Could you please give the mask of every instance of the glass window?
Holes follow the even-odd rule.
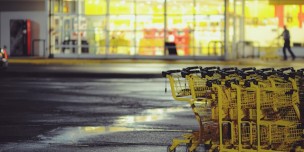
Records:
[[[109,16],[109,23],[110,21],[109,29],[112,30],[134,30],[135,27],[134,23],[135,25],[135,16],[133,15],[113,15]]]
[[[51,13],[52,14],[61,12],[60,11],[60,0],[55,0],[51,1],[51,5],[50,3],[51,7],[51,11],[50,9]]]
[[[221,46],[224,39],[224,16],[222,15],[212,15],[208,16],[204,15],[196,15],[195,18],[195,22],[194,40],[193,40],[197,49],[195,53],[198,55],[209,55],[220,54],[220,48]],[[216,48],[216,49],[213,48],[217,47]]]
[[[141,55],[164,55],[164,29],[162,28],[145,28],[141,30],[136,32],[136,43],[138,47],[138,54]]]
[[[102,15],[106,14],[107,10],[107,7],[106,0],[85,0],[84,3],[85,15]]]
[[[136,13],[134,11],[134,2],[133,0],[129,1],[131,0],[111,0],[109,1],[110,5],[110,13],[111,15],[118,14],[116,15],[123,14],[132,14]]]
[[[137,53],[140,55],[163,55],[164,39],[164,15],[137,15],[136,18],[136,44],[138,47]]]
[[[82,41],[82,46],[83,48],[86,44],[89,47],[87,53],[96,54],[102,54],[106,52],[102,51],[101,51],[100,47],[102,47],[101,44],[103,43],[105,44],[106,39],[105,24],[106,20],[105,16],[88,16],[84,17],[81,17],[79,29],[81,41]]]
[[[241,0],[237,0],[236,2],[235,13],[236,15],[243,16],[243,8],[242,10],[243,6],[243,3],[245,3]]]
[[[167,14],[177,14],[188,15],[192,15],[194,12],[193,5],[194,7],[193,1],[186,1],[182,0],[184,1],[178,0],[169,0],[171,1],[167,1]]]
[[[173,35],[174,39],[174,42],[176,46],[177,52],[177,54],[181,56],[190,55],[190,43],[191,37],[190,33],[191,29],[193,26],[193,21],[194,19],[192,15],[168,15],[167,18],[167,30],[166,37],[168,38],[168,41],[172,41],[170,40],[170,36],[172,37]]]
[[[135,26],[135,16],[133,15],[111,15],[110,18],[110,22],[109,29],[110,31],[109,36],[110,44],[109,53],[112,54],[128,54],[126,55],[134,54],[134,50],[131,50],[131,46],[134,46],[134,42],[135,36],[134,32]]]
[[[63,3],[62,6],[63,4],[62,13],[70,14],[74,14],[77,13],[78,7],[78,1],[76,0],[63,0]]]
[[[275,12],[275,7],[274,5],[270,5],[269,6],[268,1],[246,1],[245,4],[245,40],[247,41],[251,41],[257,43],[262,47],[269,47],[270,44],[272,44],[278,35],[278,30],[279,20],[278,16],[277,18]],[[268,33],[266,34],[261,34],[263,33]]]
[[[106,30],[103,30],[99,28],[95,28],[94,31],[95,32],[94,35],[95,39],[91,40],[89,40],[89,44],[91,41],[90,47],[91,47],[96,48],[96,52],[95,53],[99,55],[102,55],[107,54],[107,49],[109,46],[109,44],[107,44],[107,40],[108,32],[107,34]],[[94,46],[95,43],[95,47]],[[91,42],[92,41],[94,42]]]
[[[83,32],[78,31],[78,17],[76,16],[71,15],[67,16],[52,16],[51,19],[51,28],[50,32],[51,38],[50,43],[53,50],[51,50],[60,53],[77,53],[77,49],[75,45],[77,45],[78,35],[83,36]]]
[[[164,27],[164,15],[137,15],[136,18],[136,29],[140,29],[151,28],[163,29]]]
[[[228,12],[230,13],[234,13],[235,5],[234,5],[236,0],[229,0],[228,3],[229,1],[228,6]]]
[[[130,31],[123,30],[119,31],[111,31],[110,34],[110,44],[109,53],[112,54],[124,54],[128,55],[133,54],[133,53],[130,48],[134,39],[134,31]]]
[[[61,48],[59,48],[59,45],[62,40],[61,39],[61,34],[60,36],[61,31],[60,26],[61,28],[60,21],[60,17],[58,16],[52,16],[51,18],[50,33],[49,33],[51,37],[50,41],[51,49],[53,52],[51,53],[59,53]]]
[[[78,0],[52,0],[50,4],[51,8],[50,13],[53,14],[61,13],[68,14],[74,14],[78,12]]]
[[[288,27],[297,27],[299,24],[299,17],[300,9],[298,5],[288,5],[284,6],[284,12],[285,22]]]
[[[194,50],[190,51],[193,55],[205,56],[214,55],[223,55],[222,53],[224,45],[224,15],[225,9],[224,4],[224,0],[211,0],[213,1],[205,0],[197,0],[195,5],[194,16],[193,31],[192,38],[190,42],[190,46]],[[233,10],[234,1],[229,1],[229,3],[232,7]]]
[[[141,15],[150,14],[156,15],[160,14],[164,14],[164,1],[158,0],[160,1],[144,0],[138,0],[136,3],[136,14],[143,14]]]
[[[198,14],[203,15],[201,14],[208,15],[215,15],[224,14],[225,9],[224,4],[224,0],[211,0],[213,1],[207,0],[198,0],[196,1],[195,10],[195,14]]]
[[[174,42],[176,47],[177,55],[181,56],[185,56],[190,55],[192,51],[190,47],[190,42],[192,37],[190,32],[193,25],[194,18],[193,17],[194,9],[194,5],[193,1],[173,0],[175,1],[171,0],[167,2],[167,7],[166,30],[167,30],[165,34],[166,40],[166,42],[170,43]],[[167,44],[168,46],[171,44]]]

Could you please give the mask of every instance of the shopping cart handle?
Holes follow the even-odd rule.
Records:
[[[250,75],[256,74],[256,72],[254,71],[248,71],[250,72],[245,72]]]
[[[302,69],[298,69],[296,73],[298,75],[296,76],[303,77],[304,77],[304,68]]]
[[[200,70],[208,70],[206,71],[213,70],[220,70],[220,68],[216,66],[211,66],[213,67],[205,67]]]
[[[254,79],[247,79],[249,80],[245,80],[244,85],[246,87],[250,87],[252,82],[254,85],[258,85],[258,81]]]
[[[237,70],[235,71],[225,71],[225,73],[227,73],[229,75],[234,74],[238,74],[240,72]]]
[[[225,77],[229,75],[227,72],[219,70],[221,71],[217,72],[220,74],[222,79],[223,79],[227,78]]]
[[[274,68],[263,68],[258,70],[259,71],[265,72],[270,71],[274,71]]]
[[[190,71],[191,70],[198,69],[202,68],[199,66],[192,66],[194,67],[189,67],[182,69],[185,70]]]
[[[183,69],[181,72],[182,77],[185,78],[187,75],[195,73],[200,73],[200,71],[198,70],[187,70]]]
[[[239,81],[235,79],[233,79],[225,81],[225,86],[230,88],[232,83],[238,85],[239,85]]]
[[[249,67],[245,68],[243,68],[240,70],[244,72],[249,71],[255,71],[257,69],[254,67]]]
[[[296,75],[296,72],[292,72],[287,74],[288,76],[289,77],[295,79]]]
[[[256,73],[260,75],[261,75],[266,72],[274,72],[274,74],[276,74],[276,70],[273,68],[264,68],[262,69],[256,70]]]
[[[209,67],[201,68],[201,77],[204,78],[207,76],[211,77],[212,76],[218,71],[220,70],[220,68],[216,66],[211,66],[213,67]]]
[[[244,72],[240,71],[237,73],[243,78],[241,79],[246,79],[247,75],[248,76],[250,75]]]
[[[212,80],[208,80],[206,83],[206,84],[208,87],[212,87],[214,83],[215,84],[220,85],[221,83],[218,79],[214,79]]]
[[[271,71],[269,72],[265,72],[257,73],[265,80],[270,76],[275,75],[278,73],[275,71]]]
[[[214,75],[215,71],[207,71],[203,70],[205,71],[201,71],[201,77],[204,78],[207,76],[211,77],[212,76]]]
[[[277,72],[279,76],[283,78],[284,80],[288,81],[289,78],[291,78],[295,79],[296,73],[296,72],[285,73],[281,71],[279,71]]]
[[[238,70],[238,68],[236,67],[230,67],[228,68],[223,68],[222,71],[226,71],[225,72],[233,70]]]
[[[170,70],[166,71],[162,71],[162,76],[165,77],[168,75],[172,74],[173,73],[178,73],[182,71],[180,70]]]
[[[290,90],[285,92],[285,95],[291,95],[296,92],[298,91],[294,89],[292,89]]]
[[[295,72],[295,71],[293,67],[289,67],[285,68],[281,68],[276,71],[284,72],[290,70],[291,72]]]
[[[304,72],[304,68],[300,69],[296,70],[299,71]]]
[[[239,76],[240,74],[242,78],[245,79],[246,79],[246,77],[250,75],[257,74],[255,71],[251,71],[247,72],[240,71],[239,74]]]

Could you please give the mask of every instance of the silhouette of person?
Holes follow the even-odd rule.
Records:
[[[292,60],[295,60],[296,57],[291,49],[290,44],[290,33],[285,24],[284,26],[284,30],[280,36],[282,36],[284,40],[284,45],[282,51],[283,49],[284,60],[287,60],[286,49],[288,50],[292,57]]]

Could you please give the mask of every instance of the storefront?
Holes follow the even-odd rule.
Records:
[[[255,48],[247,48],[247,53],[245,49],[237,49],[239,56],[249,56],[253,53],[251,49],[256,49],[255,53],[259,52],[262,56],[263,53],[272,52],[277,55],[282,56],[282,51],[283,41],[282,37],[278,37],[283,33],[283,27],[285,24],[290,32],[292,48],[295,54],[299,57],[304,57],[304,30],[303,26],[304,18],[304,1],[296,0],[258,0],[252,1],[247,0],[249,1],[245,1],[245,10],[244,14],[245,20],[244,28],[245,36],[245,42]]]
[[[295,40],[302,44],[304,33],[298,36],[298,33],[304,31],[302,27],[303,19],[303,6],[300,4],[285,5],[279,4],[272,4],[272,1],[264,0],[251,0],[249,1],[239,0],[134,0],[49,0],[47,6],[49,6],[49,32],[49,47],[50,53],[56,57],[76,57],[109,58],[118,58],[122,57],[127,58],[182,58],[231,59],[246,56],[253,51],[246,48],[248,43],[254,49],[267,48],[271,41],[282,31],[281,27],[286,24],[290,27],[291,33],[296,32]]]

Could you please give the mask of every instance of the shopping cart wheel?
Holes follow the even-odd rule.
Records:
[[[186,144],[186,152],[190,152],[190,150],[191,144]],[[196,149],[195,149],[191,152],[196,152]]]
[[[171,145],[170,145],[168,146],[167,147],[167,152],[176,152],[176,148],[175,148],[172,150],[170,150]]]
[[[211,140],[206,140],[204,143],[204,149],[208,151],[212,148],[212,140],[210,139]]]
[[[220,151],[219,147],[217,147],[213,149],[212,152],[220,152]]]
[[[268,149],[271,150],[275,150],[275,146],[271,145],[268,145]]]
[[[186,147],[186,152],[190,152],[189,148],[191,147]],[[196,152],[196,150],[191,151],[194,152]]]
[[[304,145],[304,141],[298,141],[294,143],[293,143],[291,147],[292,150],[293,148],[296,152],[298,148],[299,149],[300,149],[304,147],[303,143]]]

